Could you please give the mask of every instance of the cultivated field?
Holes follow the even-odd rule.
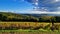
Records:
[[[49,28],[52,26],[51,23],[41,22],[0,22],[0,34],[60,34],[60,23],[53,23],[57,26],[56,27],[58,26],[59,29],[57,30],[51,31]],[[40,29],[36,29],[35,31],[35,28],[37,28],[40,27]],[[10,29],[8,28],[14,28],[12,29],[8,30]],[[15,28],[16,28],[16,29],[15,30]]]

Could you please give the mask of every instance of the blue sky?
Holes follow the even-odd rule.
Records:
[[[32,7],[32,4],[25,1],[19,0],[0,0],[0,11],[7,11],[11,12],[9,11],[13,12],[11,11],[18,12],[22,12],[23,10],[32,9],[33,5]]]
[[[35,13],[48,12],[60,12],[60,0],[39,0],[38,4],[40,4],[38,6],[40,10],[41,8],[41,11],[35,11],[37,12],[33,11],[32,11],[34,6],[33,3],[34,0],[0,0],[0,12],[8,12],[21,13]],[[44,12],[44,10],[45,10],[45,11]]]

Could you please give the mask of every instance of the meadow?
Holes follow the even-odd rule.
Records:
[[[52,25],[51,23],[47,22],[0,22],[0,34],[60,34],[60,23],[59,22],[57,23],[53,23],[55,24],[55,28],[53,32],[50,28]],[[57,28],[59,29],[56,29]]]
[[[30,31],[28,32],[33,31],[51,31],[50,26],[51,28],[52,24],[48,22],[0,22],[0,32],[4,31],[4,30],[8,32],[11,31],[11,30],[14,31],[14,30],[17,31]],[[60,23],[53,23],[55,24],[55,28],[54,29],[58,31],[60,30]],[[56,29],[57,28],[59,29]],[[9,30],[10,31],[8,31],[8,30]]]

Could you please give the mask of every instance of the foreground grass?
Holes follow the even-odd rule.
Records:
[[[60,30],[59,32],[55,31],[54,31],[49,30],[51,31],[47,30],[49,31],[46,30],[40,29],[42,30],[25,30],[19,29],[21,30],[0,30],[0,34],[60,34]]]
[[[46,22],[0,22],[0,24],[4,24],[2,25],[8,24],[6,25],[13,24],[20,24],[26,26],[39,26],[41,24],[45,25],[44,26],[52,23]],[[0,30],[0,32],[53,32],[54,31],[41,29],[37,30],[24,30],[20,29],[18,30]],[[56,32],[60,32],[60,30],[58,31],[59,30],[54,30],[55,33]],[[54,23],[56,24],[60,24],[60,23]],[[27,25],[24,24],[27,23]],[[29,24],[31,25],[28,25]]]
[[[56,30],[53,31],[49,30],[39,29],[41,30],[25,30],[19,29],[21,30],[0,30],[0,32],[60,32],[60,31]]]
[[[57,30],[52,31],[47,29],[47,30],[44,30],[44,29],[39,29],[39,30],[22,30],[22,29],[19,29],[19,30],[0,30],[0,34],[60,34],[60,30],[59,31]],[[26,27],[28,24],[30,24],[30,26],[36,26],[37,25],[38,26],[39,24],[48,25],[49,24],[52,24],[48,22],[46,23],[46,22],[0,22],[0,24],[1,24],[5,26],[6,25],[6,26],[10,24],[20,24],[25,26],[24,24],[27,23]],[[60,23],[55,23],[55,24],[60,24]],[[8,24],[6,25],[6,24]]]

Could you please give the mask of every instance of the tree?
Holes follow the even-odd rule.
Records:
[[[52,24],[51,30],[54,31],[55,27],[54,24],[56,21],[56,19],[53,15],[50,19],[50,21]]]
[[[41,19],[41,21],[47,22],[45,21],[50,22],[51,22],[52,26],[51,27],[52,32],[53,31],[55,27],[54,24],[56,21],[56,20],[55,16],[42,16]]]
[[[7,20],[7,17],[2,14],[0,14],[0,20],[3,21]]]
[[[3,21],[6,21],[7,19],[6,15],[5,17],[4,15],[2,18]]]
[[[2,20],[2,14],[0,14],[0,20]]]

